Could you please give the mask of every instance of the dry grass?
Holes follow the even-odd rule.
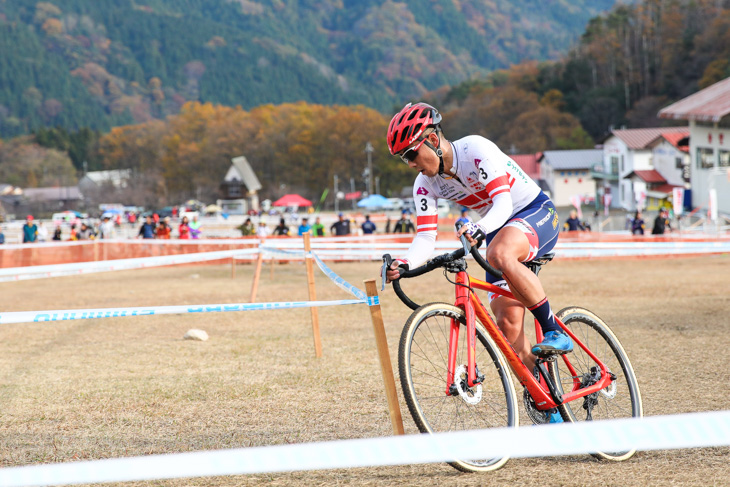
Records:
[[[45,324],[3,325],[0,329],[0,466],[48,462],[390,435],[390,428],[368,310],[363,306],[320,308],[324,358],[314,359],[308,309],[295,310],[91,320]],[[725,383],[730,276],[730,258],[724,256],[666,260],[553,262],[540,274],[555,309],[574,304],[590,308],[611,325],[627,349],[639,379],[647,415],[730,409]],[[166,481],[136,485],[308,485],[312,484],[405,485],[730,485],[730,448],[641,453],[626,463],[603,463],[586,456],[512,460],[501,470],[484,476],[461,474],[443,464]],[[250,291],[252,266],[240,266],[234,281],[227,266],[165,268],[1,284],[4,311],[99,307],[246,302]],[[259,291],[259,301],[307,300],[306,275],[302,263],[277,266],[274,281],[265,266]],[[389,291],[381,300],[393,362],[397,361],[397,342],[408,311]],[[439,273],[403,285],[422,301],[449,300],[452,292]],[[336,272],[356,286],[377,273],[377,263],[332,265]],[[319,273],[316,279],[319,300],[348,298]],[[182,341],[183,334],[190,328],[204,328],[212,338],[206,342]],[[402,404],[407,433],[416,429]]]

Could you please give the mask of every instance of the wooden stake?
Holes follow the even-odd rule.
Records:
[[[312,257],[308,254],[311,250],[311,232],[307,232],[303,236],[304,241],[305,259],[307,275],[309,295],[309,301],[316,301],[316,295],[314,275]],[[322,347],[320,333],[319,329],[318,310],[316,307],[310,307],[312,327],[315,351],[316,358],[320,358],[322,355]]]
[[[375,335],[377,349],[383,377],[390,417],[394,435],[404,435],[404,430],[402,417],[398,399],[386,335],[380,305],[375,305],[369,306]],[[364,280],[367,296],[373,298],[378,296],[376,282],[374,279]]]
[[[252,303],[255,302],[258,285],[262,266],[263,256],[263,252],[259,251],[251,290],[250,302]],[[263,239],[261,243],[263,246]]]
[[[236,264],[235,257],[231,257],[231,279],[235,279],[236,275]]]
[[[272,281],[274,277],[274,273],[275,261],[273,253],[271,256],[270,267],[270,278]]]

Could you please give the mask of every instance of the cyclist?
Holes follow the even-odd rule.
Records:
[[[435,108],[424,103],[408,104],[391,119],[387,133],[387,143],[391,154],[399,156],[406,164],[420,173],[415,180],[413,192],[417,215],[417,233],[406,255],[394,262],[387,274],[388,281],[399,278],[397,267],[413,268],[422,265],[434,250],[437,231],[437,199],[444,198],[475,211],[482,219],[468,222],[458,231],[458,235],[464,234],[473,246],[481,241],[487,242],[487,261],[504,274],[502,280],[487,274],[486,280],[511,291],[517,300],[490,293],[488,297],[498,324],[522,360],[532,370],[538,355],[570,352],[573,348],[572,341],[557,324],[543,288],[537,276],[522,264],[548,253],[555,245],[559,234],[558,217],[552,202],[518,166],[492,142],[480,136],[473,135],[451,142],[444,138],[440,125],[442,117]],[[531,348],[523,326],[525,307],[529,309],[538,321],[546,338]]]

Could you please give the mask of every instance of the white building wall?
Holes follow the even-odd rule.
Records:
[[[720,165],[720,151],[730,151],[730,128],[721,128],[716,124],[709,126],[704,124],[699,125],[694,121],[690,121],[690,147],[691,169],[692,201],[693,207],[708,208],[709,192],[711,188],[717,189],[718,207],[718,212],[730,214],[730,176],[729,167]],[[701,168],[698,156],[698,149],[713,149],[714,164],[712,168]]]
[[[566,206],[571,206],[570,198],[575,195],[582,196],[593,196],[595,193],[595,186],[589,169],[566,169],[564,170],[553,170],[554,192],[551,198],[554,204],[559,207]]]
[[[620,178],[621,170],[621,161],[623,160],[625,165],[628,157],[628,148],[625,143],[615,136],[611,136],[605,141],[603,149],[604,165],[604,171],[606,174],[617,173]],[[609,185],[612,197],[611,208],[622,208],[621,192],[619,188],[621,180],[617,181],[612,181]],[[613,161],[615,157],[616,165],[615,171],[613,168]]]
[[[652,154],[654,167],[667,181],[667,183],[676,186],[683,186],[684,182],[682,175],[682,168],[677,166],[677,158],[684,163],[688,163],[689,155],[681,151],[665,140],[662,140],[657,146],[653,148]]]

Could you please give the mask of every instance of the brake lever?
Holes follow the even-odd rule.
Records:
[[[469,254],[471,250],[472,247],[465,235],[466,234],[461,234],[459,237],[460,240],[463,248],[465,252],[465,256]],[[455,227],[457,231],[463,226],[463,224],[459,222],[455,222]]]

